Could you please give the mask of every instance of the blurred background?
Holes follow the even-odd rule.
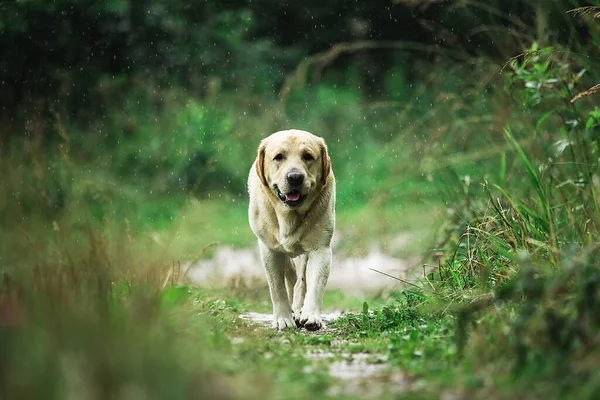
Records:
[[[192,259],[200,249],[213,242],[244,248],[255,244],[245,221],[247,174],[260,139],[273,132],[291,127],[308,130],[327,139],[338,181],[338,226],[341,253],[364,256],[372,244],[399,257],[422,252],[418,241],[431,231],[435,210],[463,192],[441,194],[440,187],[451,178],[475,185],[484,175],[498,173],[505,143],[502,131],[508,122],[519,124],[532,113],[516,109],[505,89],[506,77],[500,71],[509,58],[524,52],[534,43],[541,47],[555,43],[572,46],[569,57],[586,63],[585,48],[595,41],[587,23],[566,13],[575,1],[497,1],[486,4],[468,1],[435,1],[225,2],[37,1],[4,2],[1,13],[0,140],[4,162],[11,165],[10,178],[5,174],[1,218],[10,227],[46,226],[67,216],[75,224],[74,208],[96,222],[110,215],[122,222],[127,217],[130,229],[155,232],[154,240],[169,240],[163,236],[178,218],[177,237],[169,242],[176,259]],[[390,244],[399,233],[412,232],[407,247]],[[11,262],[9,249],[18,244],[3,239],[3,261]]]
[[[192,213],[184,225],[183,242],[192,241],[176,251],[178,257],[189,258],[214,240],[244,247],[254,241],[245,221],[246,179],[260,139],[275,131],[292,127],[308,130],[328,140],[338,181],[339,227],[353,251],[366,251],[370,238],[386,246],[386,235],[399,231],[429,230],[433,205],[443,205],[448,199],[440,200],[440,180],[469,176],[473,184],[487,173],[496,173],[505,142],[502,131],[513,118],[518,124],[524,118],[504,90],[506,77],[499,71],[510,58],[527,50],[533,44],[569,43],[573,53],[584,52],[594,39],[586,22],[565,13],[575,3],[567,1],[497,1],[493,3],[432,1],[274,2],[131,2],[124,0],[98,1],[14,1],[1,6],[0,126],[3,160],[13,158],[12,178],[28,184],[18,190],[4,190],[2,220],[13,224],[60,220],[71,207],[82,207],[93,220],[106,218],[108,211],[129,220],[132,229],[161,231],[170,226],[190,197],[199,201],[183,213]]]
[[[472,260],[480,256],[482,265],[508,255],[485,246],[476,256],[463,240],[463,231],[475,221],[480,232],[515,233],[504,248],[522,248],[559,264],[558,248],[567,243],[583,243],[594,235],[596,217],[585,213],[597,206],[595,194],[599,114],[593,94],[598,80],[600,32],[595,9],[570,10],[598,3],[566,0],[465,0],[247,1],[19,0],[0,3],[0,280],[4,274],[3,324],[16,324],[23,319],[22,304],[46,309],[30,321],[55,327],[56,337],[79,336],[66,325],[83,322],[106,326],[103,319],[89,323],[89,307],[103,309],[108,292],[127,303],[135,317],[147,322],[157,303],[179,297],[176,291],[159,301],[154,294],[192,278],[197,285],[210,280],[205,271],[230,268],[213,286],[243,288],[262,276],[254,254],[255,239],[247,224],[246,178],[260,140],[274,131],[291,128],[307,130],[327,140],[337,181],[337,228],[335,248],[342,290],[377,274],[348,276],[347,271],[381,269],[411,280],[449,264],[465,279],[440,272],[438,280],[453,279],[460,290],[478,282]],[[483,224],[490,212],[504,215],[500,199],[516,212],[510,229]],[[486,272],[495,285],[515,272],[503,261]],[[48,347],[44,362],[54,362],[58,345]],[[580,206],[568,205],[559,221],[557,207],[577,198]],[[243,295],[250,299],[269,300],[265,291]],[[397,285],[391,279],[375,286],[375,291]],[[65,368],[77,368],[78,359],[68,358]],[[149,356],[161,366],[166,362],[159,353]],[[562,190],[554,202],[552,187]]]

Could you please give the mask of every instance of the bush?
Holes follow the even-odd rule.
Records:
[[[482,380],[491,367],[507,379],[515,378],[518,385],[529,385],[533,378],[535,393],[544,393],[550,381],[558,391],[554,396],[588,393],[598,386],[593,366],[600,356],[596,351],[600,322],[597,318],[600,294],[597,239],[600,213],[597,204],[598,156],[600,149],[593,133],[596,111],[577,103],[577,84],[581,85],[586,70],[565,60],[559,51],[549,48],[539,49],[534,45],[529,52],[510,62],[506,88],[521,105],[539,118],[528,135],[506,128],[505,137],[514,154],[514,170],[506,172],[504,183],[482,182],[483,196],[468,194],[467,203],[453,205],[453,221],[449,226],[444,258],[429,276],[442,298],[458,302],[454,309],[458,316],[457,336],[459,349]],[[579,365],[575,370],[566,366]]]

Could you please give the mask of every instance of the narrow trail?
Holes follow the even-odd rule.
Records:
[[[354,396],[366,399],[377,399],[383,396],[408,392],[413,390],[417,382],[402,372],[390,366],[383,355],[360,352],[353,352],[347,351],[353,344],[345,339],[338,338],[331,341],[330,345],[326,349],[317,348],[313,351],[309,351],[304,354],[305,358],[312,361],[312,370],[325,365],[329,374],[333,378],[335,383],[331,385],[327,394],[333,396]],[[326,335],[331,334],[335,339],[337,330],[328,326],[344,313],[337,311],[323,314],[322,316],[325,326],[317,331],[309,331],[302,329],[297,331],[305,335]],[[238,316],[243,320],[256,324],[257,329],[271,329],[273,318],[271,314],[248,312]],[[304,372],[310,373],[311,369]]]
[[[317,345],[308,347],[304,353],[300,352],[295,355],[308,361],[304,372],[327,371],[333,382],[329,387],[327,395],[334,396],[367,399],[377,399],[414,391],[418,388],[419,382],[402,371],[391,366],[385,355],[365,351],[360,343],[344,338],[337,329],[329,326],[343,314],[340,310],[321,314],[325,326],[318,331],[312,332],[302,329],[295,332],[308,336],[321,336],[324,340]],[[399,282],[388,276],[407,279],[412,267],[417,263],[416,259],[404,259],[393,257],[380,251],[375,245],[368,254],[360,257],[346,257],[334,254],[333,264],[327,286],[327,290],[334,289],[359,297],[376,295],[396,289]],[[227,246],[219,246],[211,259],[200,260],[193,265],[185,266],[189,271],[188,278],[194,283],[200,286],[218,288],[244,286],[266,286],[266,280],[257,249],[237,249]],[[238,316],[256,329],[272,330],[272,314],[253,312],[247,312]],[[408,234],[400,234],[396,240],[401,247],[408,241]],[[280,336],[281,341],[289,341],[284,334]]]

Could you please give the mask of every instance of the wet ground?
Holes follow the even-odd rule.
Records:
[[[399,370],[390,367],[383,355],[363,352],[348,352],[352,344],[346,340],[334,340],[326,349],[318,348],[305,354],[306,359],[312,360],[312,367],[307,367],[307,374],[313,369],[326,367],[331,377],[337,382],[330,387],[330,394],[343,397],[350,396],[370,399],[383,398],[387,395],[410,392],[419,384]],[[353,295],[361,295],[376,294],[394,289],[405,285],[392,277],[397,277],[404,280],[410,280],[410,273],[419,262],[416,258],[399,259],[383,253],[375,246],[364,256],[350,257],[340,256],[335,247],[339,241],[333,240],[333,261],[327,289],[337,289]],[[244,284],[266,286],[266,279],[257,249],[237,249],[226,246],[220,246],[212,258],[201,260],[190,266],[187,277],[196,285],[206,287],[234,287],[243,280]],[[258,329],[271,329],[272,315],[254,312],[248,312],[239,316],[245,320],[256,324]],[[336,331],[328,325],[343,314],[339,311],[321,314],[325,326],[320,331],[310,332],[303,329],[299,331],[306,335],[325,335]],[[408,235],[403,234],[396,237],[398,246],[404,246],[409,239]]]
[[[326,350],[318,349],[306,353],[305,357],[313,361],[313,366],[307,368],[306,373],[325,364],[331,377],[337,381],[329,389],[329,394],[333,396],[355,396],[367,399],[378,399],[392,394],[396,394],[413,390],[418,383],[399,370],[391,367],[387,364],[384,356],[365,352],[351,353],[345,350],[352,344],[345,340],[334,340]],[[273,319],[271,314],[248,312],[239,317],[251,322],[270,330]],[[308,335],[324,335],[335,332],[334,328],[326,326],[342,315],[341,311],[322,314],[322,318],[325,324],[324,328],[315,332],[310,332],[303,329],[299,331]]]

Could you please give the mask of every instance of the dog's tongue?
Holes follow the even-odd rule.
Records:
[[[298,191],[294,191],[285,195],[286,199],[286,201],[295,201],[299,200],[300,196],[301,196],[299,192]]]

